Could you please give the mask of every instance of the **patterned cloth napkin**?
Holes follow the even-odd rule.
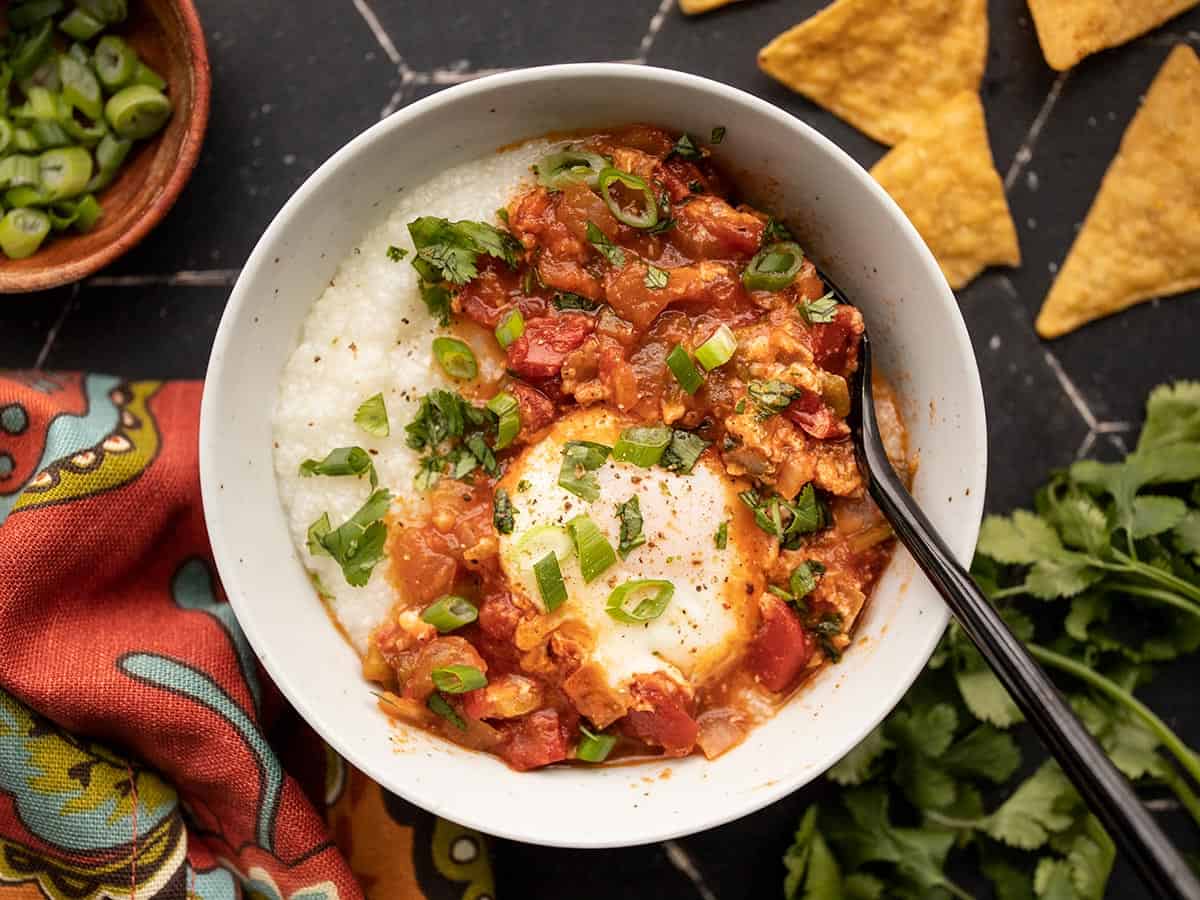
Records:
[[[215,577],[201,509],[197,459],[200,382],[123,381],[111,376],[0,372],[0,898],[163,898],[309,900],[368,897],[401,900],[486,900],[496,893],[483,837],[427,814],[387,793],[342,761],[300,721],[259,668]]]

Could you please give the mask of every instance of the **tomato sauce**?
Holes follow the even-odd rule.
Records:
[[[565,630],[525,647],[522,629],[537,614],[513,594],[499,566],[493,513],[496,477],[477,470],[463,482],[444,478],[431,490],[420,517],[390,524],[387,550],[399,603],[373,637],[363,671],[387,689],[380,708],[462,744],[496,754],[518,770],[572,760],[584,738],[581,726],[617,739],[609,757],[717,755],[735,745],[772,704],[779,705],[817,668],[840,657],[869,593],[893,551],[890,531],[864,492],[845,421],[863,321],[857,309],[833,302],[812,261],[795,259],[788,278],[757,280],[747,275],[772,247],[794,241],[780,223],[734,198],[707,150],[681,149],[676,135],[646,125],[591,135],[576,145],[646,186],[655,206],[652,228],[630,223],[648,215],[646,193],[623,180],[609,190],[609,201],[584,179],[531,187],[511,199],[502,218],[521,248],[516,265],[481,255],[477,277],[452,289],[457,328],[474,347],[514,311],[521,313],[525,331],[505,348],[486,348],[497,362],[469,393],[481,402],[502,389],[518,401],[521,428],[511,454],[573,408],[603,405],[635,420],[693,431],[708,441],[730,475],[754,479],[763,497],[793,498],[811,484],[826,509],[827,526],[779,550],[766,576],[777,592],[761,593],[757,626],[744,657],[720,680],[688,695],[661,672],[634,677],[629,708],[585,722],[570,697],[586,693],[589,674],[578,645]],[[709,372],[693,395],[683,390],[666,360],[680,346],[690,356],[723,325],[733,330],[738,343],[733,359]],[[486,674],[487,687],[444,697],[451,713],[430,714],[434,669],[466,665]],[[465,597],[478,608],[477,620],[447,635],[420,620],[420,612],[447,593]],[[798,567],[809,566],[816,584],[805,596],[790,596]],[[779,400],[765,412],[760,398],[778,384]],[[895,406],[886,385],[880,384],[881,403]]]

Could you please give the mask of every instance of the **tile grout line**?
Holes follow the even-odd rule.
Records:
[[[639,44],[638,53],[635,62],[645,64],[650,51],[670,9],[674,4],[675,0],[660,0],[659,6],[649,22],[647,30]]]
[[[1092,432],[1096,431],[1098,427],[1097,419],[1079,390],[1064,370],[1060,362],[1054,354],[1047,349],[1044,353],[1044,359],[1055,375],[1061,388],[1071,401],[1077,412]]]
[[[1068,70],[1058,75],[1049,90],[1037,114],[1016,153],[1004,178],[1004,187],[1007,193],[1026,166],[1033,158],[1033,150],[1070,74]]]
[[[701,900],[717,900],[717,895],[709,888],[697,866],[688,852],[675,840],[665,841],[662,846],[669,862],[693,884]]]
[[[399,52],[374,12],[365,0],[351,0],[354,6],[371,31],[383,51],[388,58],[400,71],[402,75],[407,68]]]
[[[154,273],[111,276],[97,276],[80,283],[84,287],[130,287],[159,285],[178,287],[225,287],[232,286],[240,273],[240,269],[215,269],[211,270],[183,270],[172,273],[158,274]]]
[[[36,358],[33,366],[34,370],[41,370],[57,338],[59,331],[73,308],[80,289],[80,283],[76,282],[72,286],[70,294],[64,303],[55,321],[47,332],[46,338]]]

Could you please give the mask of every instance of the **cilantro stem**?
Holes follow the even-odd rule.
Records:
[[[1121,582],[1110,585],[1105,585],[1103,588],[1106,593],[1124,593],[1159,601],[1196,617],[1200,617],[1200,607],[1188,602],[1174,593],[1169,591]]]
[[[1188,812],[1196,823],[1200,825],[1200,799],[1181,775],[1168,765],[1163,772],[1155,773],[1156,777],[1174,793],[1182,805]]]
[[[993,590],[988,593],[989,599],[994,600],[1017,596],[1025,594],[1029,592],[1028,588],[1025,582],[1024,582],[1004,588]]]
[[[1195,601],[1200,603],[1200,587],[1154,566],[1143,563],[1117,550],[1114,555],[1125,564],[1125,568],[1129,571],[1135,572],[1150,581],[1154,581]]]
[[[943,878],[938,883],[941,887],[952,895],[960,900],[975,900],[975,897],[948,879]]]
[[[1140,717],[1161,742],[1193,779],[1200,783],[1200,761],[1189,747],[1152,711],[1127,690],[1077,660],[1029,642],[1026,647],[1032,655],[1045,665],[1073,675],[1119,703],[1123,704]]]

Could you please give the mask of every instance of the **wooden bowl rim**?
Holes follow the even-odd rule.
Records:
[[[211,72],[202,25],[192,0],[172,0],[181,20],[190,58],[189,73],[191,84],[192,102],[177,161],[157,198],[127,231],[114,240],[79,258],[41,269],[27,271],[5,272],[0,268],[0,293],[23,293],[54,288],[82,280],[110,263],[136,245],[160,222],[175,203],[198,162],[208,121],[211,95]]]

